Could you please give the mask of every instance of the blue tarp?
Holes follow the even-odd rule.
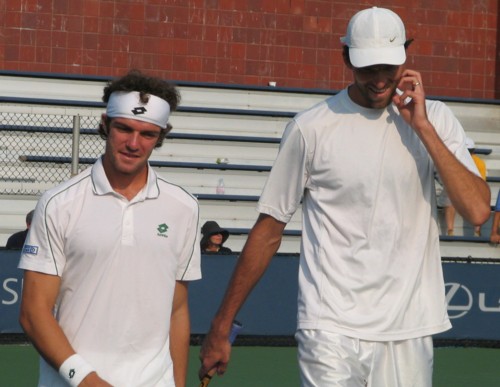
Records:
[[[449,313],[453,325],[452,329],[435,337],[444,339],[500,340],[500,264],[443,263]],[[272,261],[268,269],[238,314],[238,318],[244,325],[243,335],[291,336],[295,333],[297,306],[298,255],[278,255]],[[205,334],[222,298],[237,259],[236,255],[203,255],[202,260],[203,280],[191,282],[189,288],[192,334]],[[18,322],[18,317],[22,285],[22,271],[17,268],[20,251],[0,250],[0,333],[18,333],[22,332]]]

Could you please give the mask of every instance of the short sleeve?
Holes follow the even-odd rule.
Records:
[[[64,225],[56,229],[56,224],[64,218],[62,209],[57,210],[56,206],[51,204],[51,202],[43,195],[37,204],[31,225],[22,252],[19,265],[20,269],[35,271],[53,275],[61,276],[65,265],[65,256],[63,253],[63,245],[62,236],[60,230],[64,229]]]
[[[297,122],[293,119],[286,127],[280,146],[278,154],[264,188],[256,209],[261,213],[265,213],[284,223],[288,223],[300,204],[308,179],[308,147]]]

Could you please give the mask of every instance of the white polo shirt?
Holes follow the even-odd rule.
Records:
[[[426,149],[412,128],[407,125],[394,106],[383,109],[366,109],[355,104],[344,91],[296,116],[286,128],[278,155],[259,201],[258,211],[287,223],[303,199],[303,221],[299,279],[298,312],[298,329],[321,329],[365,340],[382,341],[403,340],[437,333],[451,328],[447,313],[440,255],[434,180],[434,165]],[[428,116],[446,145],[468,169],[479,174],[465,145],[465,134],[458,121],[444,104],[436,101],[427,101]]]
[[[172,366],[169,350],[169,331],[174,287],[177,280],[187,281],[201,279],[198,222],[198,204],[195,198],[179,187],[159,178],[150,167],[147,184],[133,200],[129,201],[112,190],[99,158],[95,165],[57,187],[46,192],[37,204],[35,216],[21,258],[19,268],[61,276],[62,282],[55,309],[55,316],[75,350],[95,368],[100,376],[115,386],[174,386]],[[42,360],[39,386],[66,386],[55,371]]]

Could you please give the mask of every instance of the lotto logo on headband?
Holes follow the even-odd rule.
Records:
[[[168,120],[170,113],[170,106],[165,100],[154,95],[148,95],[148,100],[145,104],[140,100],[140,93],[136,91],[128,92],[118,91],[111,94],[108,102],[106,112],[107,116],[113,118],[115,117],[130,118],[155,124],[163,128],[167,127]]]
[[[147,112],[147,109],[144,107],[137,107],[133,109],[132,108],[132,112],[134,115],[138,115],[143,114]]]

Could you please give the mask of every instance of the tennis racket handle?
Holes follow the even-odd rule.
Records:
[[[236,337],[242,328],[242,324],[234,319],[231,329],[229,337],[229,341],[232,345]],[[214,368],[207,372],[207,373],[202,379],[200,384],[199,387],[207,387],[209,384],[213,376],[216,372],[216,368]]]
[[[232,325],[229,337],[229,341],[232,345],[233,344],[236,337],[238,335],[242,328],[242,324],[239,322],[235,320],[234,320],[232,324]]]
[[[199,387],[207,387],[209,384],[212,378],[212,376],[215,373],[215,369],[213,372],[211,371],[204,376],[200,383]],[[211,375],[209,374],[213,374]]]

